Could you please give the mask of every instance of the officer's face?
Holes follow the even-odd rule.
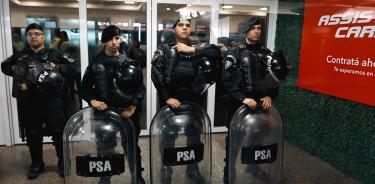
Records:
[[[261,32],[261,25],[253,25],[247,33],[246,38],[247,36],[248,41],[253,42],[251,43],[255,43],[259,41],[260,40]]]
[[[188,39],[191,33],[191,25],[189,21],[187,20],[180,20],[179,23],[177,23],[176,27],[174,29],[175,34],[177,38],[182,39]]]
[[[44,34],[43,32],[37,29],[31,29],[26,33],[27,39],[27,41],[30,46],[31,47],[33,48],[37,48],[41,47],[44,43],[45,39]]]
[[[114,37],[110,40],[105,43],[105,49],[109,52],[117,52],[119,48],[120,44],[121,41],[120,36],[116,36]]]

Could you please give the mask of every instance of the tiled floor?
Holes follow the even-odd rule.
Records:
[[[284,152],[283,173],[283,183],[288,184],[360,184],[361,182],[351,177],[347,176],[343,173],[317,158],[312,156],[300,149],[285,142]],[[55,154],[54,147],[50,144],[46,144],[44,147],[44,161],[46,165],[45,171],[40,177],[35,180],[27,180],[25,175],[27,171],[30,161],[27,147],[25,145],[21,145],[10,147],[0,147],[0,184],[54,184],[63,183],[63,178],[58,177],[56,164],[57,160]],[[213,134],[213,169],[212,178],[213,184],[221,184],[222,182],[224,150],[224,138],[225,134]],[[143,164],[145,168],[143,175],[147,183],[149,183],[149,165],[149,154],[148,137],[142,137],[140,143],[142,150],[143,160]]]

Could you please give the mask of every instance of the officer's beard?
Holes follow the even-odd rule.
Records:
[[[29,44],[28,44],[32,50],[36,52],[44,48],[44,45],[37,41],[33,41]]]
[[[105,54],[109,56],[115,56],[119,55],[119,47],[113,46],[110,47],[105,49]]]

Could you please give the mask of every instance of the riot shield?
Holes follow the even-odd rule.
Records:
[[[211,177],[211,136],[210,121],[206,112],[197,104],[186,102],[182,102],[180,107],[176,109],[173,109],[168,106],[163,107],[155,116],[152,121],[150,131],[150,141],[151,183],[158,184],[166,184],[177,183],[182,184],[186,183],[197,184],[210,183]]]
[[[98,184],[113,184],[117,183],[126,184],[135,184],[137,174],[136,165],[135,130],[132,122],[128,119],[124,119],[113,109],[109,109],[105,111],[98,111],[93,108],[85,108],[73,115],[68,122],[65,128],[63,137],[64,145],[64,158],[65,184],[89,183]]]
[[[282,144],[282,123],[281,118],[277,110],[273,107],[266,111],[259,107],[255,110],[251,110],[248,106],[242,105],[235,113],[232,118],[229,133],[229,164],[228,175],[229,183],[234,184],[275,184],[281,182]]]

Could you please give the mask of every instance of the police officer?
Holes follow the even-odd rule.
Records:
[[[134,124],[136,131],[137,174],[138,172],[137,183],[142,184],[145,182],[141,175],[142,168],[141,163],[141,151],[138,142],[140,131],[138,106],[139,107],[144,97],[145,91],[141,70],[137,62],[128,58],[123,54],[119,52],[120,42],[120,29],[114,25],[110,25],[103,30],[101,41],[104,45],[103,50],[96,55],[95,59],[87,68],[82,80],[81,89],[81,97],[93,107],[98,110],[102,111],[110,107],[116,108],[120,111],[123,118],[130,118]],[[101,183],[110,183],[110,177],[100,177]],[[104,149],[114,149],[115,145],[110,148],[107,147],[111,145],[109,141],[107,145],[97,145]],[[108,135],[112,137],[117,135]],[[98,148],[98,152],[102,151]]]
[[[258,17],[252,17],[246,21],[239,31],[246,34],[246,39],[230,48],[224,57],[224,69],[222,75],[222,80],[224,87],[230,96],[235,99],[232,109],[232,114],[240,105],[245,104],[254,110],[258,108],[263,110],[267,110],[271,108],[273,99],[278,95],[278,87],[281,82],[277,77],[285,79],[288,72],[284,60],[276,60],[276,55],[259,43],[261,36],[261,25]],[[226,136],[226,152],[224,174],[224,182],[228,183],[228,169],[229,136]],[[277,65],[278,72],[277,75],[272,71],[275,67],[271,65]],[[227,124],[228,130],[230,127],[229,120]]]
[[[158,91],[160,107],[167,105],[174,109],[179,108],[181,101],[188,101],[196,103],[203,106],[204,100],[204,94],[207,88],[207,84],[211,83],[215,81],[215,62],[220,56],[220,51],[216,46],[203,43],[198,46],[192,46],[190,38],[191,34],[191,19],[179,19],[173,24],[175,38],[172,42],[161,44],[155,52],[152,61],[152,73],[151,75],[154,85]],[[172,126],[162,132],[161,149],[162,150],[167,146],[173,147],[179,130],[178,127]],[[196,183],[205,183],[196,164],[189,164],[187,167],[187,176],[192,179]],[[171,183],[172,168],[169,166],[162,165],[161,170],[161,183],[166,184]],[[200,144],[199,136],[199,132],[188,132],[196,129],[186,130],[187,140],[188,145]]]
[[[63,151],[62,136],[66,120],[64,109],[63,97],[65,92],[64,79],[74,71],[68,60],[61,55],[56,49],[47,49],[44,44],[45,38],[43,29],[39,24],[33,23],[27,26],[25,33],[27,37],[27,45],[24,51],[13,55],[1,63],[2,72],[13,77],[13,83],[12,96],[17,98],[17,102],[20,125],[21,129],[25,131],[26,142],[30,153],[32,162],[27,174],[27,179],[35,179],[43,172],[44,166],[42,152],[42,146],[43,136],[51,136],[54,143],[58,159],[59,176],[64,176],[63,157]]]

